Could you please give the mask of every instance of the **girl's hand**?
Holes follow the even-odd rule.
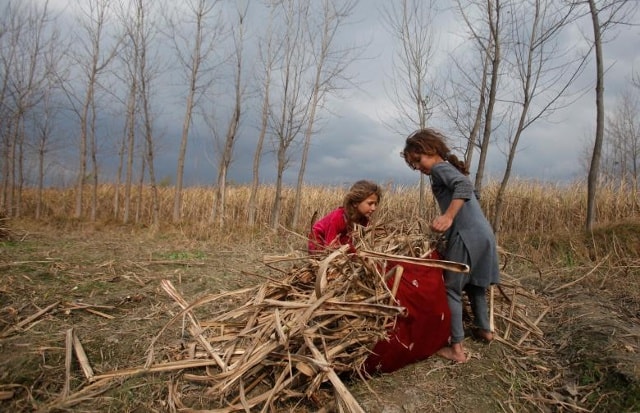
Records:
[[[445,215],[441,215],[434,219],[430,226],[430,227],[432,231],[441,233],[444,232],[450,228],[452,224],[453,220]]]
[[[430,227],[432,231],[439,232],[444,232],[449,229],[452,225],[455,217],[464,204],[466,200],[459,198],[454,198],[449,205],[446,211],[441,215],[434,219]]]

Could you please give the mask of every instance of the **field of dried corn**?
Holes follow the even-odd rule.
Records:
[[[584,227],[586,204],[586,184],[578,183],[557,185],[524,181],[513,181],[503,199],[500,233],[519,235],[572,231]],[[182,219],[179,227],[188,235],[199,238],[225,237],[229,232],[254,233],[256,228],[247,228],[246,216],[250,193],[249,186],[231,186],[226,195],[224,216],[213,216],[215,190],[210,187],[188,188],[183,191]],[[305,232],[316,211],[320,216],[341,204],[348,185],[334,187],[326,186],[309,186],[302,189],[300,215],[296,229],[291,227],[295,197],[295,188],[284,187],[282,193],[282,204],[279,222],[290,231]],[[402,186],[383,184],[383,198],[378,215],[379,220],[394,219],[412,219],[420,215],[427,219],[436,213],[437,207],[428,187],[424,195],[426,206],[422,212],[419,207],[419,186]],[[600,185],[596,202],[596,221],[601,224],[614,223],[640,214],[640,195],[638,190],[612,185]],[[66,224],[74,214],[76,199],[75,188],[63,189],[47,189],[43,194],[40,216],[44,222]],[[121,223],[125,208],[122,187],[117,191],[113,185],[100,185],[96,193],[96,224]],[[141,187],[131,197],[129,223],[145,227],[152,224],[152,196],[149,187]],[[256,224],[259,231],[269,226],[275,189],[266,185],[259,188],[256,198],[257,207]],[[158,191],[160,224],[171,223],[175,190],[170,187],[159,187]],[[488,218],[494,214],[496,195],[499,187],[498,183],[488,183],[482,191],[481,203]],[[37,192],[26,189],[21,195],[20,217],[32,217],[36,216]],[[92,202],[91,189],[87,188],[84,192],[82,208],[85,219],[91,216]],[[218,231],[221,224],[223,232]]]
[[[195,336],[183,305],[194,305],[193,313],[202,327],[211,328],[206,322],[241,305],[230,297],[243,289],[251,290],[268,281],[285,280],[295,262],[265,265],[266,256],[289,256],[305,249],[305,228],[316,210],[320,215],[339,205],[345,188],[305,187],[300,228],[287,228],[293,201],[293,190],[287,190],[280,229],[272,231],[268,227],[272,188],[260,188],[258,228],[247,228],[244,217],[248,195],[246,187],[232,187],[222,227],[209,223],[213,192],[210,188],[189,188],[185,193],[184,221],[169,225],[173,195],[170,188],[161,188],[161,228],[151,228],[147,192],[140,194],[134,223],[123,224],[113,217],[113,187],[100,187],[97,221],[71,219],[75,197],[72,190],[47,190],[41,220],[32,219],[36,195],[28,191],[23,194],[22,218],[0,219],[0,411],[39,412],[75,411],[122,412],[224,411],[224,405],[208,384],[193,379],[210,373],[206,365],[179,365],[192,361]],[[496,411],[523,412],[640,412],[640,207],[637,193],[605,186],[598,197],[597,224],[592,233],[583,232],[586,194],[581,184],[564,187],[519,182],[508,193],[499,239],[503,285],[495,290],[497,340],[487,346],[470,338],[464,341],[472,360],[459,366],[435,357],[368,380],[344,377],[345,388],[366,412],[492,412]],[[417,215],[417,188],[387,187],[377,221],[414,220]],[[271,406],[274,411],[334,411],[332,386],[327,380],[311,398],[293,398]],[[483,193],[482,205],[490,216],[495,187],[490,184]],[[429,195],[426,216],[437,213]],[[144,369],[152,353],[157,369]],[[167,282],[176,289],[169,295]]]

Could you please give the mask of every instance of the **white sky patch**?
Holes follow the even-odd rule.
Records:
[[[50,10],[61,11],[66,11],[70,12],[73,11],[73,4],[72,0],[49,0],[48,5]]]
[[[333,156],[324,156],[320,159],[320,163],[325,167],[331,169],[336,168],[341,169],[349,166],[352,162],[351,160],[345,157],[340,157],[340,158]]]
[[[381,125],[391,122],[398,117],[398,110],[389,100],[380,98],[375,99],[357,99],[350,103],[350,107],[356,112],[366,117],[372,121]]]

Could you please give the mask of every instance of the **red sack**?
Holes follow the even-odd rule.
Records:
[[[395,325],[389,330],[388,339],[379,342],[373,347],[373,352],[365,361],[365,370],[370,373],[389,372],[396,370],[406,365],[429,357],[447,344],[450,334],[450,314],[443,277],[441,269],[406,263],[389,262],[387,268],[391,269],[395,265],[401,265],[404,269],[396,296],[400,306],[405,307],[409,314],[405,317],[397,317]],[[392,289],[394,277],[389,277],[388,286]]]

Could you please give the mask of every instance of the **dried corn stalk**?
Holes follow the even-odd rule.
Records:
[[[191,305],[184,300],[168,281],[163,281],[163,287],[184,309],[174,320],[186,315],[190,323],[190,332],[197,342],[188,349],[190,358],[210,358],[216,361],[202,372],[183,374],[184,379],[208,385],[207,394],[227,406],[219,411],[253,410],[260,407],[264,411],[287,399],[317,399],[324,390],[323,383],[330,382],[335,392],[336,403],[346,411],[356,412],[363,411],[339,378],[343,375],[351,376],[362,371],[364,363],[374,345],[386,337],[389,327],[405,309],[395,304],[385,279],[386,259],[406,259],[429,266],[453,266],[464,271],[467,267],[438,260],[420,259],[431,251],[431,242],[415,228],[410,230],[400,225],[388,226],[379,225],[359,229],[354,237],[357,253],[350,253],[348,245],[317,255],[301,257],[302,264],[293,268],[282,279],[270,280],[243,294],[247,297],[246,303],[204,322],[199,322],[193,313],[197,307],[223,299],[227,295],[219,295],[215,298],[206,297]]]
[[[406,311],[394,301],[396,283],[389,290],[386,279],[393,273],[401,278],[402,270],[388,271],[387,261],[407,262],[462,272],[470,270],[465,264],[424,258],[430,256],[437,240],[426,237],[420,223],[393,222],[389,224],[357,228],[354,238],[355,254],[347,246],[310,256],[266,258],[264,263],[297,262],[281,279],[271,279],[253,288],[206,296],[190,304],[180,294],[169,281],[162,281],[162,288],[183,308],[160,332],[150,345],[147,363],[144,368],[116,371],[95,376],[94,380],[120,377],[148,372],[184,371],[172,388],[170,402],[173,410],[190,411],[180,399],[177,388],[182,380],[206,386],[206,394],[215,404],[225,406],[210,412],[257,411],[275,410],[278,404],[291,399],[319,401],[326,393],[324,383],[331,383],[338,410],[352,412],[363,411],[341,380],[341,376],[353,376],[362,372],[364,363],[374,345],[386,337],[396,317]],[[514,305],[515,295],[508,297],[501,290],[503,298],[508,298],[510,310],[505,310],[505,302],[495,308],[501,319],[509,320],[514,325],[503,327],[506,337],[496,336],[499,340],[516,348],[531,337],[538,338],[541,333],[537,326],[544,313],[532,322]],[[189,322],[188,330],[193,340],[178,354],[173,355],[177,362],[154,362],[155,343],[167,328],[181,320]],[[205,306],[226,310],[211,318],[201,322],[194,313],[198,308],[206,310]],[[510,329],[518,332],[516,344],[508,342]],[[228,308],[230,298],[242,303],[234,308]]]

